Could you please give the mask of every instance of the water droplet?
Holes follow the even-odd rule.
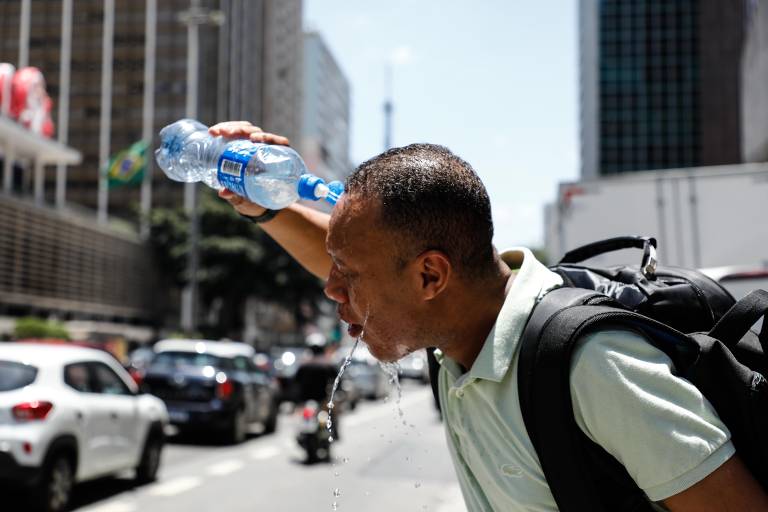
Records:
[[[337,477],[341,474],[337,471],[335,471],[334,474],[335,477]]]
[[[410,460],[411,460],[409,456],[406,456],[405,459],[406,462],[410,462]]]
[[[341,492],[339,488],[335,488],[333,492],[333,496],[338,498],[339,497],[341,496]]]
[[[334,441],[334,440],[333,436],[329,436],[329,443],[333,443]]]
[[[332,506],[332,510],[338,510],[338,504],[337,502],[333,502]]]
[[[347,463],[350,461],[349,457],[343,457],[342,460],[342,462],[346,464]]]
[[[410,424],[409,426],[413,429],[417,428],[416,427],[415,424]]]
[[[329,402],[328,401],[327,406],[329,409],[333,409],[335,404],[333,402]]]
[[[371,496],[371,492],[369,491],[365,491],[365,496]]]
[[[373,459],[370,457],[371,456],[367,457],[367,462],[369,462]]]
[[[385,401],[383,402],[388,402],[389,400],[389,395],[386,395],[383,400]]]
[[[419,482],[415,482],[414,486],[415,488],[419,488],[421,487],[421,483]]]
[[[384,434],[380,434],[380,438],[384,438]]]

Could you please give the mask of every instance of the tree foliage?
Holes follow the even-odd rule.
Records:
[[[200,261],[198,276],[200,303],[203,313],[216,306],[219,312],[217,325],[205,325],[205,314],[198,314],[198,326],[207,335],[238,337],[243,324],[243,306],[249,296],[279,304],[293,312],[299,325],[311,319],[305,317],[309,310],[311,316],[317,314],[318,301],[322,300],[322,283],[299,265],[277,244],[256,225],[242,218],[210,188],[202,187],[199,204],[200,233],[199,237]],[[155,209],[151,215],[151,242],[158,265],[171,286],[181,288],[187,284],[188,218],[182,208],[172,209]]]
[[[13,336],[17,339],[44,338],[53,338],[67,340],[71,338],[69,333],[62,323],[54,321],[50,321],[42,318],[34,317],[24,317],[16,320]]]

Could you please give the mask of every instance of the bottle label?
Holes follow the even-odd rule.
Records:
[[[249,141],[245,140],[231,142],[222,154],[218,161],[217,172],[218,181],[226,188],[243,197],[248,198],[245,187],[245,170],[254,153],[257,151],[258,147]]]

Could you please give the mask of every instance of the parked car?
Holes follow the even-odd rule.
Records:
[[[26,487],[37,510],[58,512],[66,509],[73,487],[77,483],[133,468],[138,482],[154,481],[159,467],[168,415],[163,401],[147,394],[140,394],[135,384],[116,359],[104,351],[78,347],[17,343],[0,343],[0,483]]]
[[[182,431],[216,431],[224,436],[231,444],[244,441],[252,424],[260,424],[265,433],[275,432],[278,414],[278,386],[275,379],[254,364],[255,349],[251,346],[240,342],[201,340],[162,340],[154,345],[156,354],[144,373],[141,385],[143,389],[161,398],[167,406],[171,423]]]
[[[352,381],[357,389],[361,397],[371,400],[375,400],[386,395],[389,390],[388,377],[376,362],[367,361],[362,359],[353,359],[345,372],[345,377]]]
[[[426,352],[422,350],[411,353],[398,361],[399,371],[400,378],[416,380],[423,384],[427,384],[429,380],[428,366],[426,358]]]

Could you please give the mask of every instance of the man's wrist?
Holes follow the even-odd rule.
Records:
[[[242,217],[254,223],[259,224],[272,220],[281,210],[266,209],[263,213],[255,216],[252,216],[240,213],[241,217]]]

